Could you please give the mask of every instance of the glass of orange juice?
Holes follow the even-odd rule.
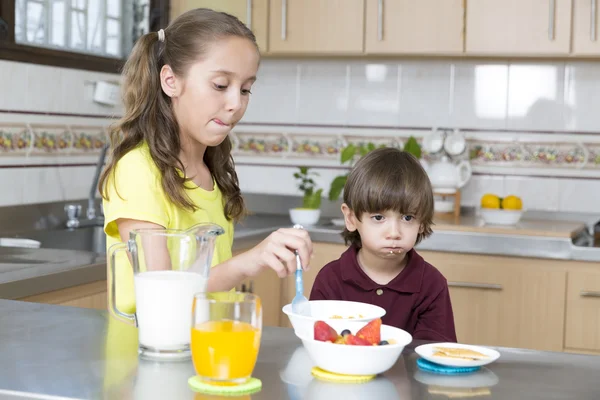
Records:
[[[192,315],[191,346],[192,359],[196,373],[206,383],[225,385],[234,385],[244,383],[250,378],[257,360],[260,345],[262,328],[262,309],[259,297],[253,294],[237,292],[209,292],[207,293],[197,293],[194,298]]]

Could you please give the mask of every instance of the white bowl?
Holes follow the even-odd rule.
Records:
[[[514,210],[494,209],[480,208],[480,214],[482,218],[486,224],[499,225],[513,225],[519,222],[523,214],[523,210]]]
[[[366,303],[336,300],[314,300],[309,302],[310,310],[310,316],[306,316],[293,313],[291,303],[284,306],[282,310],[288,317],[296,333],[303,336],[312,337],[314,330],[314,323],[319,320],[324,321],[333,326],[334,323],[341,321],[353,321],[368,322],[374,319],[383,317],[386,313],[384,308]],[[335,316],[341,316],[341,319],[331,317]],[[351,319],[348,317],[355,317]]]
[[[338,344],[314,340],[314,334],[306,335],[295,334],[300,338],[310,357],[319,368],[333,373],[349,375],[363,375],[380,374],[390,369],[397,361],[405,346],[412,341],[412,336],[407,332],[401,329],[387,325],[381,325],[381,340],[388,340],[393,339],[396,343],[379,346],[363,346]],[[344,329],[348,329],[354,334],[368,322],[345,320],[337,320],[330,325],[339,333]]]
[[[297,208],[295,209],[289,209],[290,219],[292,223],[301,225],[306,226],[316,225],[319,221],[321,212],[320,209],[307,209]]]

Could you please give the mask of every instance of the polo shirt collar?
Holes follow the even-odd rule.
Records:
[[[397,292],[408,293],[418,293],[421,288],[424,271],[424,259],[412,249],[407,253],[408,261],[402,272],[386,285],[380,285],[369,278],[359,265],[357,255],[359,249],[355,246],[350,246],[343,254],[340,261],[343,266],[341,269],[341,276],[343,281],[366,291],[370,291],[382,288],[388,288]]]

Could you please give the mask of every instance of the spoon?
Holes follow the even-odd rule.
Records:
[[[297,269],[295,274],[296,292],[295,296],[292,301],[292,310],[294,313],[306,316],[310,316],[310,305],[308,299],[304,296],[303,291],[303,270],[301,260],[298,252],[296,249],[295,253]],[[295,229],[303,229],[302,225],[297,224],[292,227]]]

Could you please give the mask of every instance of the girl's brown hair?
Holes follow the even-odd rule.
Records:
[[[160,171],[162,188],[171,201],[182,208],[194,211],[198,208],[185,193],[185,183],[189,180],[178,173],[177,168],[184,172],[184,167],[179,157],[181,146],[178,124],[171,106],[171,99],[161,90],[160,72],[163,65],[169,65],[177,76],[184,77],[191,65],[201,59],[215,41],[229,37],[247,38],[258,48],[254,34],[237,17],[221,12],[200,8],[186,12],[174,20],[164,31],[164,41],[159,41],[158,32],[151,32],[142,36],[136,43],[123,69],[123,93],[124,117],[111,129],[111,157],[99,181],[99,190],[103,197],[108,200],[106,185],[108,177],[113,175],[118,161],[126,154],[144,141],[148,144],[151,157]],[[237,220],[245,214],[245,208],[231,152],[232,145],[228,136],[220,145],[206,148],[204,161],[223,195],[225,216],[229,219]]]
[[[420,231],[417,237],[416,244],[432,234],[431,228],[434,210],[434,201],[432,187],[427,174],[419,162],[412,154],[393,148],[381,148],[368,153],[356,163],[349,175],[344,188],[343,201],[360,221],[364,213],[375,213],[393,210],[405,215],[411,215],[417,218],[421,225]],[[362,246],[359,232],[344,230],[342,235],[346,243],[358,246]]]

